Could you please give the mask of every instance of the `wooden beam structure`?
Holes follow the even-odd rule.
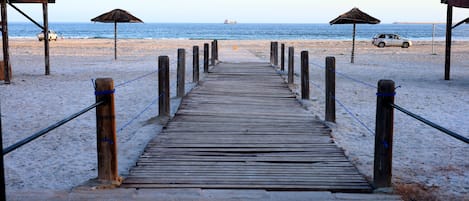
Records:
[[[6,84],[10,84],[10,79],[11,77],[9,69],[10,64],[9,49],[8,29],[7,10],[7,0],[1,0],[1,18],[2,30],[1,28],[2,36],[3,51],[4,69],[4,83]]]
[[[44,32],[44,38],[47,40],[44,40],[45,58],[45,75],[50,75],[50,60],[49,49],[48,30],[48,3],[55,3],[55,0],[1,0],[2,37],[3,50],[4,72],[5,77],[4,80],[5,84],[10,84],[11,80],[11,74],[9,68],[11,64],[10,60],[9,45],[7,11],[7,5],[9,5],[36,25]],[[41,25],[34,20],[25,13],[12,4],[16,3],[25,3],[42,4],[43,12],[43,25]]]
[[[465,0],[441,0],[441,3],[446,4],[447,4],[447,13],[446,34],[446,40],[445,61],[445,72],[444,79],[446,80],[450,80],[451,55],[452,37],[452,29],[459,25],[461,25],[459,23],[455,26],[453,28],[452,24],[453,12],[453,7],[468,8],[469,8],[469,1]],[[468,19],[461,21],[464,22],[468,20]]]
[[[447,14],[446,33],[446,39],[445,58],[445,70],[444,79],[446,80],[450,80],[450,72],[451,60],[451,56],[452,36],[452,30],[451,26],[452,26],[453,7],[449,5],[447,7]]]
[[[7,2],[12,3],[55,3],[55,0],[10,0]]]

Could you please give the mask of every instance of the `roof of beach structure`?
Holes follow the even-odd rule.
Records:
[[[111,11],[110,11],[92,19],[90,20],[96,22],[113,23],[118,22],[137,23],[142,23],[143,21],[124,10],[120,9],[115,9]]]
[[[469,8],[469,0],[441,0],[441,3],[447,4],[451,6],[465,8]]]
[[[373,17],[355,7],[351,10],[339,16],[331,21],[330,22],[331,26],[333,24],[376,24],[380,23],[380,20]]]

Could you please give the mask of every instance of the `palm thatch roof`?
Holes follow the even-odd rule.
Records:
[[[339,16],[331,21],[330,22],[331,26],[333,24],[377,24],[381,21],[377,19],[358,9],[359,8],[354,8],[349,11]]]
[[[459,7],[464,8],[469,8],[469,1],[467,0],[441,0],[441,3],[447,4],[451,6]]]
[[[113,23],[121,23],[119,22],[128,23],[142,23],[143,21],[124,10],[120,9],[115,9],[111,11],[110,11],[92,19],[90,20],[94,22]]]

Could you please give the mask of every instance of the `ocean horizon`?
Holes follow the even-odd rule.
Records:
[[[214,23],[118,23],[118,39],[173,39],[206,40],[216,39],[221,40],[350,40],[352,36],[352,25],[307,24],[247,23],[232,24]],[[441,41],[445,40],[445,24],[436,24],[433,32],[433,24],[379,24],[375,25],[363,24],[357,24],[356,40],[370,40],[375,34],[382,33],[394,33],[399,34],[403,37],[418,41],[427,41],[432,40],[434,33],[434,40]],[[85,39],[114,38],[114,24],[110,23],[83,23],[49,23],[49,29],[55,31],[61,38],[70,39]],[[22,22],[9,23],[9,38],[21,38],[34,39],[41,30],[32,23]],[[453,30],[453,40],[469,41],[469,25],[465,24],[458,27]]]

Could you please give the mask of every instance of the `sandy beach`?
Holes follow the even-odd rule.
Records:
[[[157,95],[157,56],[169,55],[171,63],[171,85],[175,87],[177,48],[185,48],[187,52],[187,91],[192,87],[192,45],[202,46],[207,41],[191,40],[118,40],[118,61],[113,58],[113,39],[67,39],[51,42],[51,76],[44,76],[43,44],[32,39],[12,39],[10,43],[13,77],[11,85],[0,84],[3,146],[8,146],[94,103],[94,91],[92,79],[111,76],[117,85],[144,75],[148,76],[116,88],[117,129],[122,128],[118,133],[119,171],[121,175],[126,175],[149,140],[158,134],[162,127],[151,119],[157,115],[158,106],[151,104]],[[290,40],[281,42],[295,47],[295,72],[299,72],[299,53],[304,50],[309,51],[310,59],[311,101],[303,101],[305,106],[320,119],[324,120],[324,70],[325,56],[335,56],[337,61],[337,71],[343,75],[337,75],[336,97],[344,105],[372,131],[374,131],[376,103],[375,86],[380,79],[393,79],[398,87],[396,99],[397,104],[466,137],[469,137],[469,64],[466,59],[469,52],[469,41],[454,41],[453,46],[451,81],[444,81],[444,41],[435,42],[433,54],[431,41],[416,41],[412,47],[405,49],[397,47],[379,48],[372,46],[370,41],[357,41],[355,64],[350,64],[351,41],[323,40]],[[469,159],[468,145],[444,134],[396,111],[394,131],[393,178],[394,189],[401,194],[421,200],[469,200]],[[93,110],[64,126],[5,156],[7,191],[46,190],[68,190],[97,176],[96,153],[96,122]],[[337,124],[327,123],[333,130],[333,138],[357,167],[368,179],[372,179],[374,136],[350,116],[347,111],[337,104]],[[244,40],[240,41],[219,41],[221,61],[237,62],[250,61],[269,61],[270,41],[262,40]],[[149,105],[149,110],[145,112],[129,126],[122,127]],[[227,52],[239,53],[233,58]],[[176,96],[173,88],[171,97]],[[298,75],[294,82],[300,82]]]

